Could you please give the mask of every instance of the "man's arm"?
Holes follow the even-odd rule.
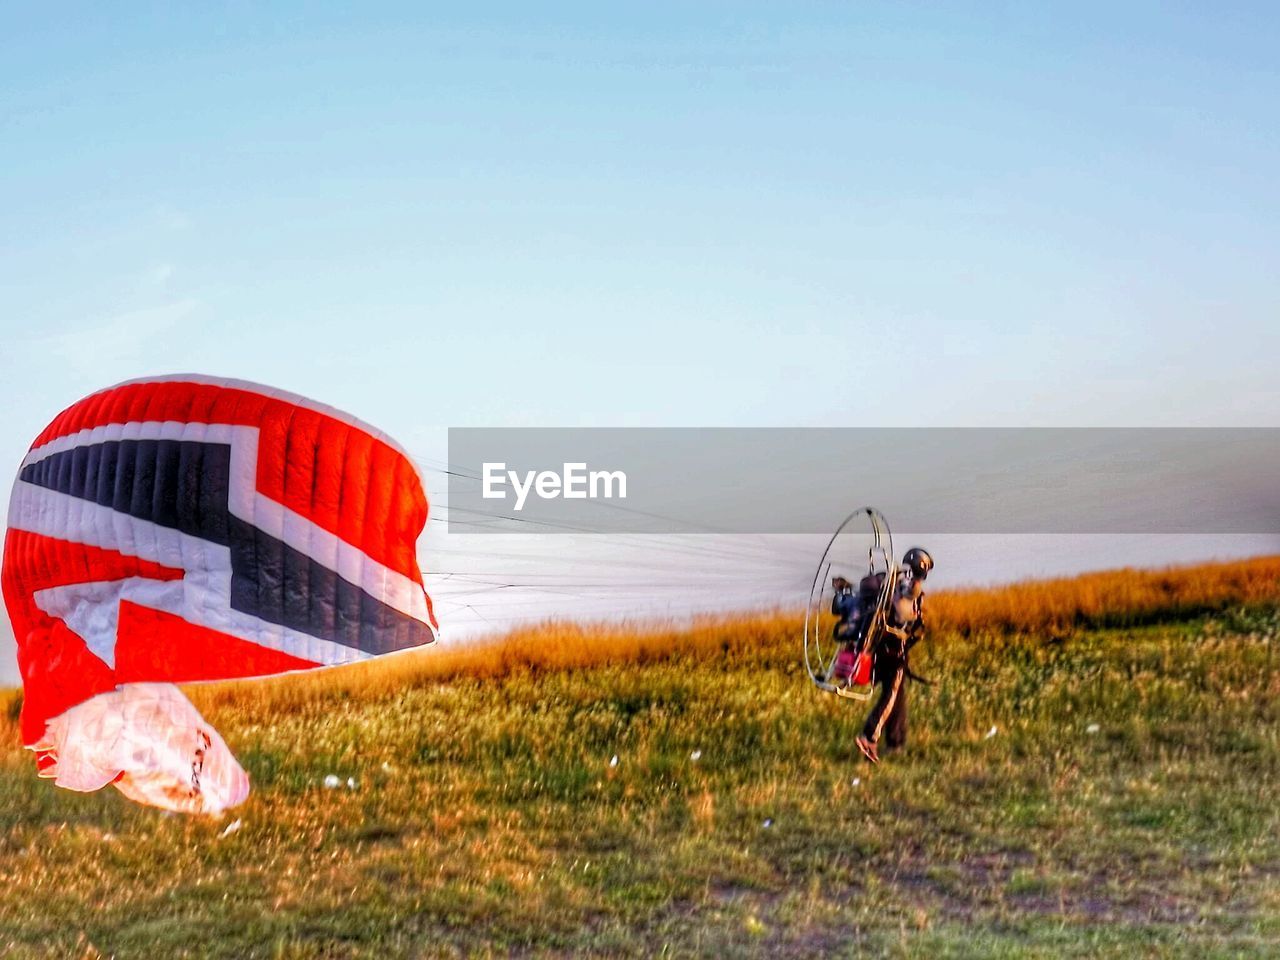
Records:
[[[908,638],[906,642],[906,649],[909,650],[918,642],[924,638],[925,634],[925,625],[922,611],[917,614],[915,619],[908,627]]]

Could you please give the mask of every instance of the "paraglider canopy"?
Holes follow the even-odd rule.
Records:
[[[237,794],[237,776],[229,771],[221,799],[207,788],[225,745],[171,684],[263,675],[351,662],[430,643],[437,628],[416,557],[416,541],[427,520],[427,498],[413,461],[393,440],[348,415],[292,394],[240,381],[183,375],[124,383],[92,395],[66,409],[41,433],[20,465],[12,494],[0,581],[16,637],[24,691],[22,733],[45,773],[76,789],[95,789],[106,774],[134,798],[186,810],[225,805]],[[181,801],[161,802],[167,792],[152,783],[171,751],[177,750]]]

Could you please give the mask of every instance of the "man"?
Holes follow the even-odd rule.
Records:
[[[862,733],[855,739],[860,750],[871,763],[879,763],[878,745],[882,736],[888,749],[895,749],[905,745],[907,734],[907,701],[905,683],[911,675],[908,665],[909,650],[923,637],[923,583],[933,566],[932,557],[923,548],[913,547],[904,556],[890,607],[887,628],[879,639],[873,652],[872,683],[880,685],[880,695],[867,718]]]

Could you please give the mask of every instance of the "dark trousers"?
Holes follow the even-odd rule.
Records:
[[[879,696],[866,720],[862,735],[875,744],[883,738],[886,748],[892,749],[904,746],[907,738],[907,727],[908,721],[906,664],[904,660],[885,651],[877,653],[873,667],[872,682],[880,685]]]

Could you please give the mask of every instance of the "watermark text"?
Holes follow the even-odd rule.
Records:
[[[522,511],[531,491],[541,500],[568,499],[625,499],[627,495],[627,479],[624,471],[588,470],[586,462],[564,462],[561,473],[551,470],[533,471],[508,470],[505,462],[484,462],[482,470],[482,498],[487,499],[506,499],[508,494],[505,488],[509,485],[515,496],[514,511]]]

